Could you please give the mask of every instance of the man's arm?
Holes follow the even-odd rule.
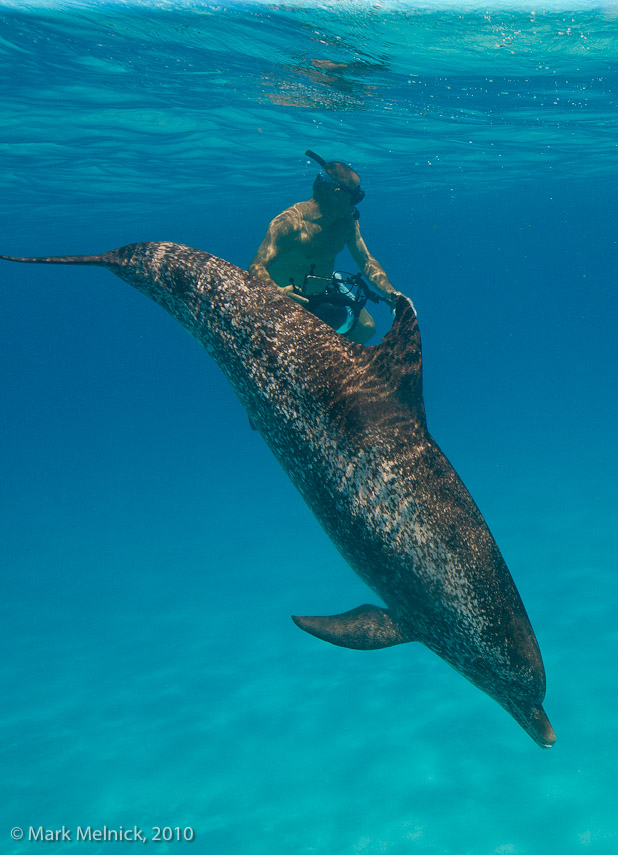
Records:
[[[281,236],[282,229],[280,223],[278,223],[279,217],[276,217],[269,225],[267,229],[266,234],[260,245],[254,258],[248,268],[250,274],[259,280],[267,282],[273,285],[276,285],[268,273],[268,268],[280,253],[278,242]]]
[[[249,273],[257,279],[272,285],[298,303],[305,304],[310,301],[295,292],[292,284],[282,287],[273,280],[268,271],[271,264],[286,251],[285,241],[293,232],[293,227],[289,217],[284,212],[273,219],[269,225],[265,236],[258,249],[256,254],[249,267]]]
[[[354,221],[353,232],[347,243],[348,248],[354,260],[364,275],[375,288],[389,301],[393,299],[397,292],[390,282],[384,270],[377,260],[370,253],[362,237],[359,226],[358,221]]]

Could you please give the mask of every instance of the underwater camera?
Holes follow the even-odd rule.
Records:
[[[353,274],[341,271],[334,272],[330,278],[313,274],[314,265],[312,265],[310,273],[306,275],[302,286],[297,286],[293,281],[294,292],[308,299],[308,309],[331,325],[338,333],[345,335],[351,332],[357,324],[360,313],[368,301],[379,303],[384,299],[375,293],[363,279],[361,273]]]

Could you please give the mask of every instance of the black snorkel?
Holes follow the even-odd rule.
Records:
[[[326,164],[325,160],[311,150],[307,150],[305,153],[306,156],[314,160],[324,169],[326,169]]]

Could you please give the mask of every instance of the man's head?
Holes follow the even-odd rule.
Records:
[[[313,186],[313,196],[318,201],[328,201],[335,193],[353,207],[361,202],[364,197],[364,192],[360,187],[360,177],[352,168],[341,162],[336,161],[326,162],[312,151],[308,150],[306,154],[322,166],[322,170],[315,179]]]

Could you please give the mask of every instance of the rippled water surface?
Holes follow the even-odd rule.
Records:
[[[24,174],[36,171],[47,205],[71,188],[72,200],[110,207],[110,193],[119,194],[127,207],[165,202],[166,190],[185,205],[199,193],[222,193],[240,185],[269,193],[274,181],[290,182],[290,162],[302,156],[301,148],[334,139],[354,161],[370,167],[372,180],[396,193],[413,178],[415,186],[473,193],[498,181],[504,187],[560,172],[565,178],[604,176],[617,153],[616,62],[618,51],[618,9],[565,11],[466,11],[460,7],[420,10],[409,4],[370,5],[344,2],[338,5],[230,4],[222,6],[169,4],[115,5],[71,3],[24,11],[22,4],[2,8],[2,55],[6,90],[3,102],[3,153],[6,186],[23,202]]]

